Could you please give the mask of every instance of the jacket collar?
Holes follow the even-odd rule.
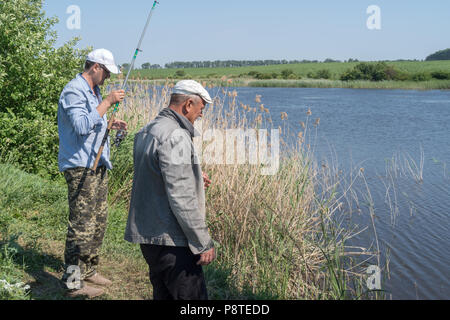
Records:
[[[179,114],[175,111],[167,107],[167,108],[163,109],[159,114],[159,116],[170,118],[174,120],[179,123],[179,124],[182,128],[187,130],[190,134],[192,138],[193,138],[199,135],[198,131],[194,128],[193,124],[185,117],[184,116]]]

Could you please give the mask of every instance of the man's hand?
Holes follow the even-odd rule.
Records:
[[[200,259],[197,263],[197,265],[205,266],[210,264],[216,257],[215,251],[213,247],[212,249],[201,254],[200,255]]]
[[[97,108],[98,114],[99,112],[100,117],[103,117],[107,112],[110,107],[118,103],[122,102],[125,96],[125,91],[123,90],[118,90],[116,91],[112,91],[102,102]]]
[[[120,103],[124,100],[125,96],[125,91],[123,90],[118,90],[116,91],[112,91],[105,100],[107,100],[110,105],[110,106]]]
[[[112,125],[112,130],[121,130],[126,131],[127,129],[127,124],[126,122],[121,120],[115,119]]]
[[[210,186],[212,182],[209,178],[208,173],[207,175],[204,171],[202,174],[203,174],[204,186],[204,188],[205,190],[210,187]]]

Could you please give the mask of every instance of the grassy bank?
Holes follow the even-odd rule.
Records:
[[[228,80],[232,80],[233,86],[284,87],[351,88],[398,89],[417,89],[421,90],[442,89],[450,89],[450,80],[427,79],[420,81],[423,74],[429,75],[435,72],[450,72],[450,61],[398,61],[386,63],[399,71],[411,76],[418,75],[416,81],[383,81],[379,82],[367,81],[341,81],[340,78],[343,73],[357,66],[358,62],[308,63],[281,65],[228,68],[202,68],[168,69],[136,70],[132,72],[132,79],[159,80],[159,82],[169,79],[175,81],[182,78],[192,78],[198,80],[205,81],[209,84],[218,85],[226,85]],[[326,69],[327,79],[318,79],[311,78]],[[292,79],[283,79],[282,72],[287,69],[291,71]],[[251,76],[256,74],[267,76],[269,79],[262,80]],[[176,75],[179,71],[184,75]]]
[[[209,292],[212,299],[339,299],[357,297],[361,291],[357,294],[345,284],[352,277],[342,266],[345,248],[344,243],[333,236],[332,228],[322,234],[320,228],[330,228],[329,221],[321,220],[324,213],[329,218],[327,203],[321,202],[322,208],[309,217],[310,211],[300,193],[310,193],[307,180],[297,180],[298,175],[305,177],[305,169],[293,163],[286,165],[275,186],[270,179],[256,183],[248,180],[254,178],[251,170],[234,168],[220,172],[208,171],[214,179],[234,173],[246,178],[226,184],[217,185],[208,195],[210,227],[214,236],[220,243],[218,261],[205,268]],[[0,211],[0,279],[12,285],[22,284],[29,286],[29,290],[20,289],[10,290],[0,289],[0,299],[26,300],[30,299],[59,300],[67,299],[59,283],[62,272],[64,243],[68,212],[66,201],[66,186],[57,182],[50,182],[18,170],[12,166],[1,164],[0,169],[1,182]],[[113,280],[114,284],[100,299],[113,300],[132,300],[151,299],[152,295],[147,273],[147,267],[137,246],[122,241],[127,213],[125,206],[110,204],[108,226],[101,257],[100,272]],[[273,200],[285,200],[287,191],[289,203],[281,202],[275,207]],[[271,193],[269,189],[276,188],[280,191],[276,194]]]
[[[376,82],[359,80],[361,81],[350,81],[330,80],[322,79],[320,80],[310,79],[304,80],[251,80],[246,82],[246,86],[253,87],[278,87],[301,88],[338,88],[361,89],[392,89],[415,90],[450,90],[450,80],[410,81],[384,81]]]
[[[362,277],[359,268],[352,269],[357,258],[374,258],[373,253],[363,248],[351,249],[352,255],[347,247],[347,241],[354,231],[352,227],[343,228],[341,222],[345,212],[341,211],[342,202],[352,192],[348,189],[343,193],[337,190],[345,183],[337,170],[316,163],[309,149],[309,130],[314,128],[313,120],[308,118],[298,132],[294,133],[298,143],[283,154],[278,172],[274,175],[263,176],[260,165],[224,165],[217,156],[218,149],[226,150],[226,145],[216,145],[217,149],[199,136],[195,142],[203,152],[204,168],[214,182],[207,192],[207,208],[209,225],[214,239],[219,242],[219,258],[213,267],[208,269],[212,278],[218,269],[236,287],[231,292],[239,292],[238,296],[246,298],[258,297],[280,299],[336,299],[373,296],[363,294],[365,286],[361,285]],[[224,89],[214,97],[214,102],[204,113],[199,130],[204,136],[213,129],[225,135],[225,130],[234,129],[244,130],[258,128],[263,124],[269,127],[272,122],[270,111],[256,100],[254,105],[237,105],[238,92]],[[170,85],[158,93],[154,87],[151,93],[146,85],[133,87],[133,95],[128,99],[127,106],[119,111],[119,117],[128,121],[132,133],[136,131],[156,115],[161,108],[167,106],[170,90]],[[118,170],[113,172],[113,180],[120,183],[111,186],[117,200],[128,202],[133,172],[131,164],[132,136],[120,149],[114,151],[113,160]],[[218,296],[229,298],[230,291],[222,286],[210,289]],[[291,133],[280,128],[281,144]],[[247,143],[245,154],[250,150]]]
[[[28,174],[16,169],[11,165],[0,164],[0,279],[7,280],[10,284],[25,283],[31,287],[29,291],[15,292],[1,291],[0,299],[38,299],[53,300],[66,299],[59,283],[63,266],[63,255],[68,216],[67,193],[67,187],[63,181],[47,181],[35,175]],[[115,205],[110,207],[109,214],[108,227],[102,252],[103,259],[101,264],[100,271],[115,281],[113,285],[101,299],[147,299],[151,297],[147,279],[147,273],[144,262],[138,249],[122,240],[126,216],[126,208]]]
[[[343,227],[342,203],[348,195],[339,191],[343,182],[337,170],[316,163],[307,146],[307,130],[312,124],[306,120],[305,127],[297,136],[298,146],[285,153],[276,175],[262,176],[260,165],[225,165],[208,161],[203,167],[214,183],[207,192],[207,217],[212,236],[218,243],[218,259],[205,269],[209,294],[212,299],[332,299],[381,298],[377,293],[369,293],[365,291],[363,261],[377,258],[370,248],[347,248],[347,241],[356,231],[351,226]],[[62,272],[64,243],[68,215],[66,186],[63,180],[50,181],[19,171],[12,166],[1,164],[0,169],[0,263],[1,269],[0,278],[14,284],[21,282],[30,285],[31,289],[16,293],[2,290],[2,299],[65,299],[58,282]],[[171,88],[165,87],[161,93],[151,92],[144,86],[137,86],[117,116],[128,121],[131,134],[119,149],[113,149],[112,159],[115,167],[110,173],[109,218],[99,271],[112,279],[114,284],[101,299],[148,299],[152,297],[146,266],[138,247],[123,240],[133,173],[132,158],[133,134],[167,105]],[[237,97],[237,92],[225,92],[223,96],[217,96],[213,105],[204,113],[202,133],[211,128],[218,130],[258,128],[262,123],[271,123],[270,112],[262,106],[236,106],[236,99],[229,99],[226,106],[224,96]],[[204,142],[200,141],[200,146],[209,147]]]
[[[250,87],[273,88],[335,88],[358,89],[413,90],[450,90],[450,80],[409,81],[382,81],[378,82],[361,80],[357,81],[344,81],[338,80],[316,79],[289,80],[279,79],[272,80],[236,79],[229,79],[225,80],[217,79],[202,79],[200,78],[195,80],[202,82],[205,86],[214,87]],[[154,85],[163,86],[169,83],[175,84],[177,80],[173,79],[157,80],[148,80],[141,79],[137,80],[131,80],[128,82],[149,85]]]

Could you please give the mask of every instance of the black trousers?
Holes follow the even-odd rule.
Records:
[[[154,300],[208,300],[206,285],[202,266],[196,265],[201,257],[195,255],[186,247],[175,247],[141,244],[141,250],[150,270],[149,274],[153,289]]]

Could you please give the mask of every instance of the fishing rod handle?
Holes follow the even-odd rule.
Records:
[[[112,130],[112,126],[114,122],[115,118],[115,117],[114,113],[111,117],[111,119],[109,120],[107,129],[104,136],[100,147],[95,160],[94,165],[91,170],[95,173],[97,169],[105,146],[109,136],[110,131]]]

